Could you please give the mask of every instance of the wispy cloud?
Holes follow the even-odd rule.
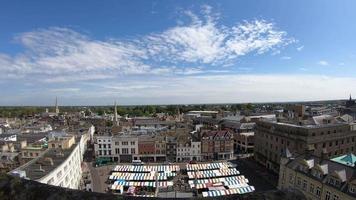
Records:
[[[283,60],[290,60],[292,58],[289,56],[284,56],[280,58]]]
[[[298,52],[299,51],[302,51],[304,48],[304,46],[301,46],[296,48]]]
[[[51,92],[60,92],[58,93],[63,92],[76,92],[80,91],[80,88],[56,88],[48,90]]]
[[[318,60],[318,64],[323,66],[327,66],[330,64],[328,62],[324,60],[320,60],[319,62]]]
[[[308,69],[303,67],[299,68],[300,71],[308,71]]]
[[[158,104],[163,103],[167,104],[182,103],[191,103],[198,102],[202,103],[245,102],[289,101],[344,98],[351,92],[356,92],[354,86],[356,83],[356,78],[340,77],[334,77],[315,75],[260,75],[254,74],[246,75],[227,74],[223,75],[202,75],[171,77],[158,77],[149,81],[127,81],[126,83],[114,84],[106,84],[97,87],[93,86],[90,90],[94,90],[94,93],[89,93],[85,91],[78,93],[79,97],[83,93],[93,99],[94,103],[98,95],[103,100],[111,101],[117,92],[119,92],[118,96],[122,104],[134,104],[138,103],[145,104]],[[278,95],[276,95],[276,88],[278,88]],[[221,82],[225,84],[221,88]],[[127,90],[132,91],[136,92],[127,92]]]
[[[229,66],[237,59],[248,54],[262,54],[268,52],[278,52],[285,46],[296,41],[292,38],[287,36],[286,32],[278,29],[274,23],[263,20],[244,21],[231,26],[222,25],[219,21],[219,13],[213,13],[211,6],[204,6],[199,14],[188,11],[184,13],[191,19],[188,23],[169,28],[161,32],[154,33],[130,39],[111,38],[107,40],[99,40],[71,29],[60,27],[43,28],[16,35],[16,41],[24,47],[24,51],[16,55],[0,54],[0,68],[4,73],[6,78],[17,77],[31,77],[38,76],[40,80],[47,82],[60,82],[102,79],[123,75],[157,74],[155,75],[173,74],[189,75],[203,73],[207,66],[218,70],[220,66]]]

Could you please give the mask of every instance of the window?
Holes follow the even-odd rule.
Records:
[[[122,150],[122,154],[128,154],[128,148],[123,148]]]
[[[123,144],[121,145],[128,145],[128,142],[126,141],[121,143]]]
[[[331,194],[328,190],[325,195],[325,200],[330,200]]]
[[[99,144],[99,148],[101,148],[101,144]]]
[[[62,171],[59,171],[57,174],[57,178],[60,178],[62,175]]]
[[[306,191],[307,187],[307,181],[305,180],[303,180],[303,184],[302,189]]]
[[[322,188],[318,187],[316,189],[316,195],[320,197],[321,195],[321,189]]]
[[[310,184],[309,191],[310,193],[314,194],[314,185],[312,184]]]
[[[111,144],[108,144],[108,148],[111,148]]]
[[[333,146],[332,145],[332,142],[329,142],[329,147]]]
[[[54,178],[52,178],[46,183],[48,184],[52,184],[54,182]]]
[[[329,181],[328,182],[333,185],[334,185],[334,179],[333,178],[329,178]]]
[[[131,148],[131,154],[135,154],[135,148]]]
[[[300,186],[301,184],[301,178],[299,176],[297,179],[297,185]]]
[[[289,174],[289,181],[292,185],[293,181],[293,174]]]
[[[333,196],[333,200],[339,200],[339,196],[338,196],[334,194]]]
[[[135,145],[135,141],[131,141],[131,145]]]
[[[351,185],[349,187],[349,191],[352,193],[356,193],[356,187],[355,187]]]

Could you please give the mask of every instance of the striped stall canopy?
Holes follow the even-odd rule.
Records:
[[[129,173],[117,172],[113,172],[109,177],[110,180],[116,180],[120,179],[129,180],[167,180],[167,175],[163,173],[159,173],[157,176],[153,173]]]
[[[138,182],[126,181],[115,181],[114,184],[112,184],[111,188],[115,188],[115,186],[141,186],[152,187],[156,187],[156,182],[152,182],[142,181]],[[173,182],[169,181],[160,181],[162,182],[158,182],[158,187],[162,187],[173,186]]]
[[[194,183],[198,184],[209,183],[213,183],[226,182],[238,180],[246,180],[248,183],[248,179],[247,179],[242,175],[238,176],[234,176],[226,177],[217,178],[201,179],[193,180],[189,180],[189,184],[194,184]]]
[[[249,193],[254,191],[256,189],[252,186],[249,186],[245,187],[237,188],[225,190],[215,190],[203,192],[203,197],[214,197],[227,195],[238,194],[244,194]]]
[[[248,179],[244,179],[242,180],[238,180],[225,182],[221,182],[223,185],[228,187],[231,188],[245,187],[248,186]],[[193,188],[200,189],[207,188],[211,187],[213,183],[205,183],[195,184],[194,183],[190,184],[190,187]]]
[[[161,172],[176,172],[180,170],[179,166],[177,165],[161,165],[157,166],[145,165],[118,165],[114,167],[113,171],[120,172],[150,172],[154,171]]]
[[[223,169],[215,170],[197,171],[192,171],[194,172],[189,171],[188,173],[188,177],[191,179],[198,178],[209,178],[216,177],[229,176],[236,175],[240,174],[240,172],[234,168],[221,168]]]
[[[220,163],[215,163],[199,164],[187,164],[187,171],[204,170],[211,170],[216,169],[229,168],[234,166],[231,163],[227,162],[222,162]]]

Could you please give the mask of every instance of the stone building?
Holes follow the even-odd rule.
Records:
[[[258,121],[255,134],[255,149],[254,156],[256,160],[270,169],[278,173],[279,169],[280,156],[284,148],[288,148],[292,154],[303,154],[307,150],[313,150],[316,156],[320,156],[323,149],[326,149],[329,157],[333,157],[356,151],[356,132],[351,124],[333,122],[334,119],[318,117],[318,119],[314,119],[319,123],[311,125],[300,125],[285,123],[265,121]]]
[[[356,158],[353,154],[349,154],[339,157],[339,159],[333,160],[327,159],[327,153],[325,152],[321,157],[305,154],[293,158],[292,154],[288,150],[281,159],[279,178],[278,185],[278,189],[291,191],[296,190],[302,192],[307,199],[314,200],[352,200],[356,199],[356,166],[354,163],[356,162]]]

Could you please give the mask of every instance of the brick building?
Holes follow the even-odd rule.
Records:
[[[203,131],[202,133],[201,144],[202,148],[201,152],[203,161],[204,160],[212,160],[225,159],[229,159],[233,157],[233,135],[230,131],[224,130],[220,131]]]

